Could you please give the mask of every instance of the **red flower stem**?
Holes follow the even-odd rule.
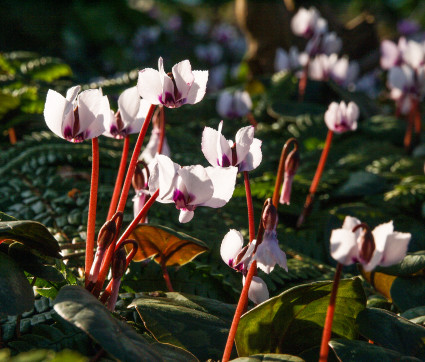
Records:
[[[95,296],[99,295],[107,275],[112,258],[113,254],[116,250],[116,245],[121,245],[119,244],[128,238],[128,237],[143,217],[145,217],[148,211],[152,205],[155,201],[159,194],[159,189],[155,191],[155,192],[140,211],[136,217],[127,228],[120,238],[117,243],[112,243],[108,249],[104,262],[102,264],[96,284],[92,292]]]
[[[291,138],[287,140],[282,148],[281,155],[278,168],[272,200],[273,205],[277,210],[278,206],[278,203],[280,195],[280,189],[283,182],[285,168],[285,164],[287,156],[289,152],[289,145],[294,142],[294,147],[298,148],[298,144],[296,139],[295,138]]]
[[[135,145],[126,176],[121,193],[117,209],[116,211],[124,212],[124,210],[126,203],[131,184],[131,182],[135,169],[144,139],[156,105],[151,105],[145,120],[142,127]]]
[[[333,135],[333,131],[328,130],[324,148],[321,155],[312,183],[309,190],[309,195],[307,196],[303,211],[299,218],[297,222],[297,227],[300,227],[303,223],[305,219],[308,215],[310,213],[313,202],[314,197],[326,163],[332,141]]]
[[[333,319],[335,308],[337,292],[342,270],[342,264],[338,263],[336,267],[332,289],[324,326],[321,345],[320,353],[319,358],[319,362],[326,362],[328,358],[329,348],[328,343],[331,337]]]
[[[85,276],[87,277],[90,272],[94,257],[94,249],[95,227],[96,218],[97,196],[98,190],[99,168],[99,148],[98,141],[97,137],[92,139],[92,163],[91,184],[89,205],[87,227],[86,251],[85,258]],[[86,278],[85,282],[87,287],[88,279]]]
[[[255,236],[254,213],[253,209],[253,205],[251,192],[249,176],[248,170],[243,172],[244,176],[244,180],[246,193],[247,207],[248,212],[249,232],[249,240],[251,243]]]
[[[17,140],[15,129],[14,127],[9,127],[11,128],[8,128],[9,141],[11,145],[12,145],[16,144]]]
[[[161,258],[161,267],[163,275],[163,277],[165,281],[167,288],[169,292],[174,292],[173,286],[172,286],[170,277],[166,266],[164,260],[163,262],[163,258]]]
[[[244,286],[242,290],[238,304],[235,313],[229,333],[224,352],[222,359],[222,362],[226,362],[229,361],[231,354],[235,337],[240,319],[244,311],[248,301],[248,293],[251,282],[254,275],[257,269],[257,263],[255,259],[251,265],[247,274]]]
[[[411,111],[408,116],[407,119],[406,131],[405,134],[403,143],[406,151],[409,152],[411,147],[412,141],[413,124],[414,122],[413,118],[414,118],[413,112]]]
[[[165,136],[165,120],[164,107],[162,106],[160,106],[159,116],[160,132],[160,136],[157,151],[158,154],[161,154],[163,147]]]
[[[418,100],[415,100],[414,104],[415,118],[414,117],[415,131],[416,135],[420,136],[422,126],[421,123],[420,102],[419,104]]]
[[[107,217],[107,221],[114,215],[118,202],[119,196],[124,178],[130,143],[130,138],[128,134],[124,139],[122,154],[118,172],[113,193]]]
[[[255,119],[252,113],[250,111],[247,115],[247,118],[251,125],[255,128],[257,127],[258,123]]]

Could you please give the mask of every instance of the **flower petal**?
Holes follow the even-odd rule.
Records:
[[[388,235],[392,234],[394,230],[393,221],[389,221],[391,222],[384,223],[377,226],[372,232],[374,238],[375,244],[375,249],[382,252],[385,250]]]
[[[236,180],[237,173],[238,171],[236,167],[229,167],[225,168],[219,167],[207,167],[206,171],[213,184],[214,191],[212,197],[208,200],[202,203],[202,205],[214,208],[218,208],[223,206],[229,201],[233,194],[235,188]]]
[[[69,101],[56,91],[49,89],[46,99],[44,111],[44,115],[45,121],[50,130],[58,136],[64,138],[62,129],[63,125],[63,119],[68,113],[72,113],[73,106]]]
[[[186,223],[192,220],[192,219],[194,215],[194,211],[182,210],[180,210],[179,218],[179,222],[182,223]]]
[[[163,90],[159,72],[156,70],[151,68],[147,68],[139,71],[137,87],[139,95],[144,99],[150,103],[155,105],[160,104],[160,97],[162,97]]]
[[[380,47],[381,53],[380,63],[382,68],[385,69],[389,69],[396,65],[398,61],[400,53],[397,45],[393,42],[389,40],[383,40],[381,43]]]
[[[256,304],[259,304],[269,299],[269,293],[267,287],[267,286],[264,281],[260,278],[256,276],[253,276],[249,289],[248,294],[248,298]],[[245,284],[245,277],[243,277],[243,284]]]
[[[332,258],[344,265],[349,265],[353,263],[358,261],[358,253],[357,239],[355,233],[345,229],[337,229],[332,231],[330,242],[330,251]]]
[[[193,104],[197,103],[202,100],[206,92],[206,87],[208,79],[208,71],[192,71],[192,72],[194,76],[194,81],[187,95],[187,98],[186,103]]]
[[[229,143],[226,139],[221,133],[223,125],[223,121],[222,120],[219,124],[218,129],[217,144],[216,142],[217,152],[217,163],[219,166],[226,167],[232,165],[232,152]]]
[[[243,245],[243,237],[241,233],[235,229],[231,229],[224,237],[221,244],[220,250],[220,254],[224,262],[231,267],[235,267],[234,262],[239,253],[242,249]]]
[[[177,170],[178,175],[180,176],[187,190],[189,198],[188,205],[198,205],[202,204],[211,199],[214,193],[213,184],[204,167],[200,165],[194,165],[190,166],[186,166]]]
[[[158,170],[158,175],[155,170],[151,175],[149,181],[149,191],[152,195],[156,191],[155,184],[160,190],[158,198],[162,202],[173,202],[173,193],[176,187],[178,175],[177,172],[180,168],[178,164],[173,162],[170,158],[164,155],[157,155],[156,158]]]
[[[126,128],[135,121],[135,120],[140,108],[140,98],[137,86],[134,86],[123,91],[118,99],[118,107],[120,111],[121,118]]]
[[[254,127],[252,126],[248,126],[240,129],[238,131],[235,136],[236,152],[238,160],[237,159],[237,164],[241,163],[246,157],[249,151],[254,139]]]
[[[128,133],[131,134],[140,132],[140,131],[148,113],[151,106],[151,104],[147,101],[143,99],[140,99],[139,104],[139,108],[135,118],[133,122],[128,128]]]
[[[194,82],[195,78],[192,72],[191,65],[189,60],[184,60],[180,62],[173,66],[172,71],[173,76],[178,90],[181,95],[181,98],[187,98],[187,96],[191,87]]]
[[[262,153],[261,149],[262,141],[256,138],[255,137],[251,145],[248,153],[244,160],[239,164],[239,171],[241,172],[246,171],[250,171],[258,167],[260,164],[262,160]]]
[[[410,233],[393,232],[393,233],[387,236],[387,241],[383,255],[379,265],[384,266],[388,266],[399,263],[405,257],[411,237]]]
[[[91,139],[97,137],[101,135],[105,132],[105,121],[111,117],[111,112],[107,96],[100,96],[100,102],[99,107],[97,111],[96,119],[89,125],[84,133],[84,139]]]
[[[201,148],[204,155],[208,162],[213,166],[219,165],[217,161],[218,160],[217,147],[217,138],[219,137],[219,133],[214,129],[209,127],[205,127],[202,136]]]
[[[77,96],[81,89],[81,86],[77,85],[77,86],[72,87],[67,90],[66,99],[70,102],[74,102],[77,97]]]
[[[81,133],[89,128],[91,124],[97,120],[97,116],[99,113],[100,109],[104,110],[105,106],[105,101],[101,93],[98,89],[90,89],[80,93],[78,97],[78,102],[79,126],[79,133]],[[96,124],[93,129],[98,129]],[[104,121],[102,117],[102,122]]]

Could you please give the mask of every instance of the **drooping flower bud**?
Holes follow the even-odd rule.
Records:
[[[132,181],[133,188],[137,191],[139,190],[146,189],[146,185],[147,183],[146,181],[149,177],[149,171],[147,166],[145,162],[143,161],[139,161],[136,166]],[[146,173],[146,178],[144,173]]]
[[[275,230],[278,220],[277,210],[273,204],[271,198],[267,199],[265,204],[264,209],[262,216],[262,221],[265,231],[270,231]]]
[[[293,179],[296,172],[299,166],[300,160],[299,152],[296,147],[288,156],[285,163],[285,167],[284,180],[281,193],[280,200],[279,200],[281,204],[290,204],[290,199]]]
[[[120,247],[114,254],[114,256],[112,262],[112,278],[115,279],[121,279],[124,274],[125,270],[126,262],[126,257],[127,255],[124,247]]]
[[[365,263],[369,263],[372,257],[375,250],[375,244],[374,237],[368,225],[364,223],[361,223],[353,228],[353,233],[361,227],[363,228],[362,232],[358,240],[359,254],[360,259]]]
[[[109,220],[104,224],[99,232],[98,239],[98,248],[107,249],[113,240],[116,235],[117,230],[115,220]]]

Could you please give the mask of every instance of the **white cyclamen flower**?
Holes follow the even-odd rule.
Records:
[[[104,96],[101,90],[95,89],[86,90],[80,93],[81,87],[76,86],[69,89],[65,97],[53,90],[48,90],[44,111],[44,115],[46,123],[50,130],[58,136],[71,142],[79,142],[100,136],[105,131],[104,124],[105,120],[110,118],[110,110],[108,98]]]
[[[252,107],[252,102],[249,93],[245,91],[237,91],[233,93],[226,91],[222,91],[219,96],[217,103],[217,111],[221,117],[226,118],[238,118],[242,117],[246,115],[251,111]]]
[[[330,130],[336,133],[342,133],[348,131],[353,131],[357,129],[357,120],[359,116],[359,107],[353,102],[349,102],[347,106],[344,101],[339,103],[333,102],[329,105],[328,109],[325,114],[324,118],[327,126]]]
[[[205,94],[208,77],[208,71],[192,71],[189,60],[184,60],[173,66],[172,73],[165,73],[163,64],[163,60],[160,56],[158,63],[159,70],[148,68],[139,71],[138,84],[137,86],[140,96],[152,104],[162,104],[169,108],[176,108],[186,104],[195,104],[202,100]]]

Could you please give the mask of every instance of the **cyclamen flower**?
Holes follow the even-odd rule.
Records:
[[[315,57],[310,61],[309,68],[309,75],[311,79],[321,81],[326,81],[330,79],[341,85],[347,84],[349,82],[353,82],[357,76],[358,70],[358,66],[353,66],[346,57],[338,58],[337,54],[326,55],[324,54],[320,54]]]
[[[252,108],[252,102],[249,93],[245,91],[237,91],[233,93],[226,91],[221,92],[217,102],[217,111],[219,115],[225,118],[239,118],[244,116],[248,114]]]
[[[293,46],[289,50],[289,52],[281,48],[277,48],[275,58],[274,64],[274,68],[275,72],[284,71],[290,71],[298,69],[301,66],[300,61],[300,56],[299,52],[297,48]]]
[[[156,155],[156,163],[153,167],[149,181],[149,191],[151,195],[159,188],[160,191],[157,200],[162,203],[175,203],[176,208],[180,211],[179,221],[185,223],[189,221],[193,218],[196,207],[201,206],[208,206],[214,208],[222,207],[229,201],[233,193],[235,186],[237,171],[235,168],[215,168],[211,167],[205,168],[200,165],[187,166],[182,167],[166,156],[162,155]]]
[[[140,132],[142,126],[150,107],[150,103],[144,100],[140,99],[136,85],[124,91],[118,98],[118,110],[116,114],[106,118],[104,135],[112,138],[121,139],[126,137],[127,135]]]
[[[362,224],[359,219],[350,216],[346,216],[342,228],[333,230],[330,239],[331,254],[334,259],[344,265],[349,265],[353,263],[361,263],[366,271],[372,271],[377,265],[384,266],[389,266],[398,263],[405,257],[411,236],[411,233],[403,233],[394,231],[393,221],[377,226],[371,233],[371,235],[365,235],[365,231],[362,231],[360,227],[353,232],[353,229]]]
[[[77,143],[82,141],[100,136],[104,131],[104,121],[110,117],[110,112],[109,102],[106,96],[103,96],[102,91],[97,89],[92,89],[84,91],[79,94],[81,87],[77,86],[69,88],[65,97],[53,90],[48,90],[44,111],[44,115],[46,123],[50,130],[58,136],[68,141]]]
[[[401,37],[397,44],[389,40],[382,40],[380,47],[381,54],[380,63],[382,68],[386,70],[392,68],[392,67],[401,65],[403,61],[402,57],[402,53],[406,47],[407,42],[405,38]]]
[[[235,270],[242,272],[243,276],[243,284],[245,284],[245,277],[252,258],[252,254],[255,247],[255,241],[243,247],[243,236],[239,231],[232,229],[224,236],[220,249],[220,254],[224,262]],[[257,304],[261,303],[269,298],[269,293],[266,284],[261,278],[254,276],[253,278],[248,293],[248,298]]]
[[[313,35],[326,32],[327,30],[327,22],[325,19],[321,18],[319,13],[316,8],[310,6],[310,9],[300,8],[292,19],[291,24],[291,28],[294,34],[306,38],[311,38]]]
[[[155,105],[162,104],[169,108],[176,108],[186,104],[195,104],[202,100],[205,94],[208,77],[208,71],[192,71],[189,60],[185,60],[173,66],[172,73],[166,74],[163,65],[163,60],[160,56],[158,63],[159,71],[149,68],[139,71],[138,85],[137,85],[140,96],[150,103]]]
[[[217,131],[209,127],[205,127],[202,137],[202,152],[210,164],[215,167],[224,167],[235,166],[239,172],[246,171],[250,171],[254,169],[260,164],[262,159],[261,146],[261,140],[254,138],[254,126],[248,126],[240,129],[235,136],[235,142],[229,141],[221,134],[223,123],[221,120]]]
[[[347,106],[343,101],[339,103],[332,102],[329,107],[324,116],[325,122],[328,128],[332,131],[336,133],[342,133],[348,131],[353,131],[357,129],[357,121],[359,114],[359,108],[354,102],[349,102]]]

